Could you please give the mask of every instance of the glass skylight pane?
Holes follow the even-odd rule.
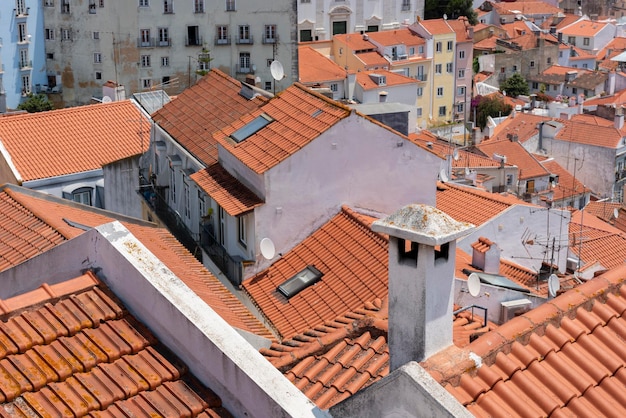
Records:
[[[256,118],[250,122],[234,132],[230,135],[232,139],[239,143],[243,141],[257,132],[261,129],[269,124],[273,120],[268,116],[261,115]]]
[[[306,268],[299,272],[294,276],[278,286],[277,290],[287,298],[290,298],[320,280],[323,275],[318,269],[313,266],[307,266]]]

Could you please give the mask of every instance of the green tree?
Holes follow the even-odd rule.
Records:
[[[488,117],[496,117],[505,116],[511,113],[512,109],[512,106],[507,104],[499,97],[476,96],[472,101],[472,108],[476,108],[476,117],[475,124],[482,129],[486,126]]]
[[[529,91],[528,82],[518,73],[514,73],[511,77],[507,78],[504,82],[500,84],[500,90],[505,91],[508,96],[512,97],[516,97],[520,95],[528,95]]]
[[[46,95],[40,93],[35,95],[33,93],[29,93],[25,101],[19,104],[18,107],[19,110],[24,110],[30,113],[33,113],[51,110],[55,108]]]
[[[449,18],[456,19],[461,16],[465,16],[468,18],[468,22],[472,25],[478,24],[477,14],[474,9],[472,4],[472,0],[449,0],[446,8],[446,12]]]

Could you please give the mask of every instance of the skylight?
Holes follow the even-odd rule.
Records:
[[[277,290],[288,299],[297,294],[301,291],[319,281],[324,274],[312,265],[309,265],[294,276],[278,286]]]
[[[230,136],[235,142],[239,143],[243,141],[249,137],[253,135],[273,121],[273,119],[268,115],[262,114],[247,124],[235,131]]]

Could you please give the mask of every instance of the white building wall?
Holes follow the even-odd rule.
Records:
[[[21,185],[24,187],[53,195],[58,197],[63,198],[63,191],[69,191],[83,187],[90,187],[95,191],[96,185],[103,180],[103,170],[100,169],[62,176],[38,180],[24,181]],[[95,195],[92,195],[92,202],[94,201]]]

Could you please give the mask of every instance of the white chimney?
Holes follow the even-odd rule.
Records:
[[[624,118],[623,109],[621,106],[616,108],[614,120],[614,125],[616,129],[620,130],[623,128],[624,124]]]
[[[373,231],[389,235],[389,327],[388,338],[390,357],[390,372],[411,361],[422,361],[452,344],[452,328],[456,239],[466,234],[473,229],[473,225],[456,221],[443,212],[431,206],[420,204],[412,204],[402,208],[386,218],[374,222],[372,226]]]
[[[484,237],[479,237],[477,242],[472,244],[473,251],[472,258],[472,265],[486,273],[491,274],[499,274],[500,268],[500,249],[494,242]]]

